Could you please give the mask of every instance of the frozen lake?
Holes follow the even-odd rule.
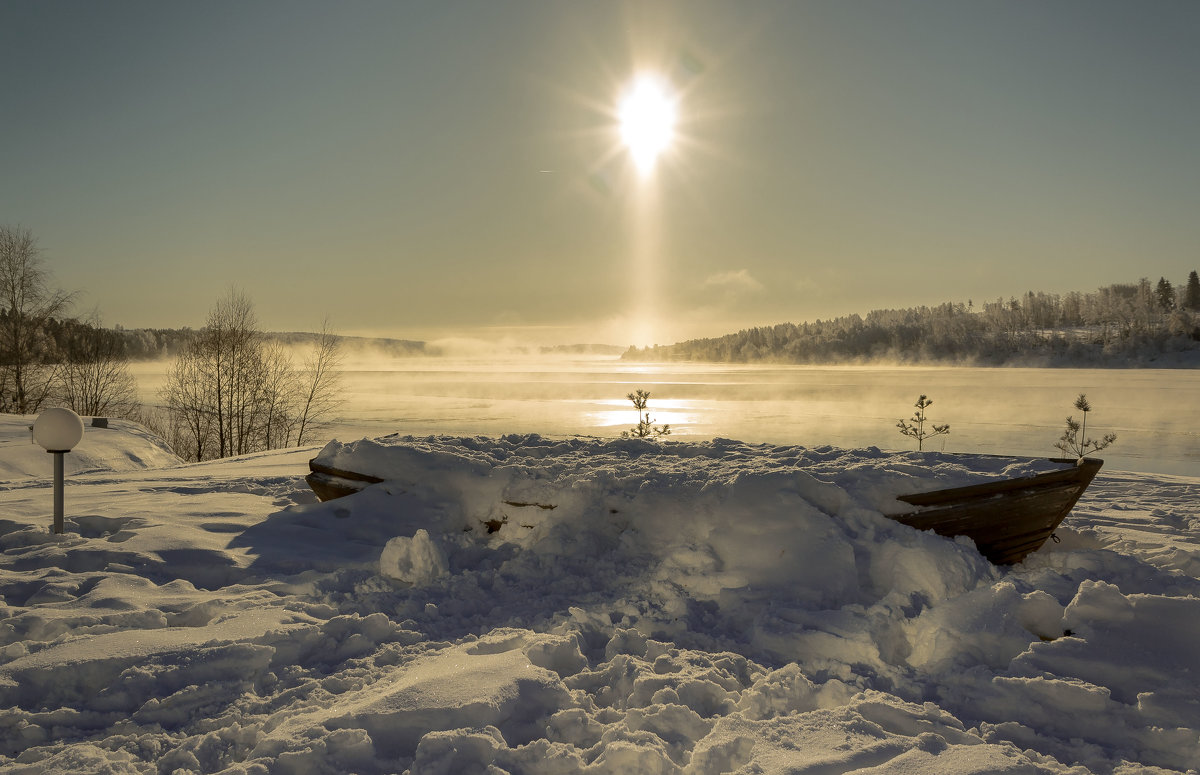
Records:
[[[1200,476],[1200,370],[750,366],[737,364],[625,363],[610,357],[555,357],[496,359],[410,358],[372,359],[348,357],[344,373],[345,405],[327,435],[344,440],[389,434],[519,434],[616,436],[638,421],[626,394],[639,388],[651,391],[650,411],[657,424],[669,423],[675,437],[707,438],[716,436],[777,443],[911,450],[916,442],[901,435],[895,423],[912,416],[917,395],[925,393],[934,401],[927,414],[932,422],[951,424],[951,434],[927,441],[927,449],[1053,457],[1068,414],[1080,419],[1072,404],[1082,391],[1094,407],[1088,418],[1089,438],[1117,432],[1118,442],[1101,454],[1109,469]],[[165,365],[139,363],[135,369],[145,401],[153,403]]]

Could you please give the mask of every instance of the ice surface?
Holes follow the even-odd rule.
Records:
[[[0,768],[13,772],[586,773],[1077,773],[1194,772],[1200,759],[1200,479],[1102,472],[1052,543],[1012,568],[992,567],[968,543],[917,532],[887,518],[899,494],[1045,470],[1047,463],[1027,459],[756,445],[726,439],[680,443],[529,436],[388,438],[327,445],[320,459],[387,480],[348,498],[317,504],[301,479],[315,448],[193,464],[127,465],[148,443],[135,427],[94,434],[96,464],[68,478],[66,535],[49,534],[50,484],[26,464],[20,425],[0,426],[0,463],[10,472],[0,488]]]

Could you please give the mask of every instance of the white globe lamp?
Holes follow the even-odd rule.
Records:
[[[84,427],[82,420],[74,411],[64,408],[51,408],[38,416],[32,427],[34,441],[54,456],[54,518],[53,533],[63,534],[63,501],[64,455],[77,445],[83,437]]]
[[[81,441],[84,431],[83,420],[74,411],[64,408],[54,408],[44,411],[35,421],[33,427],[34,441],[49,452],[68,452]]]

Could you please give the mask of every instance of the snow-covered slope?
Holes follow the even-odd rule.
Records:
[[[9,480],[0,494],[0,766],[15,772],[812,773],[1046,773],[1186,771],[1200,760],[1200,480],[1103,471],[1060,533],[1061,538],[1010,570],[992,567],[967,544],[909,530],[882,515],[895,492],[1005,472],[996,459],[751,445],[728,440],[674,444],[516,437],[399,439],[330,446],[324,456],[354,465],[385,465],[390,480],[344,499],[318,504],[302,484],[311,448],[168,468],[74,475],[67,489],[68,534],[48,534],[50,491],[45,479]],[[119,431],[103,437],[115,458],[137,438]]]
[[[64,456],[64,471],[69,475],[91,471],[130,471],[148,468],[161,468],[182,462],[162,440],[136,423],[121,419],[107,419],[107,427],[93,427],[91,418],[84,418],[85,430],[82,440],[72,451]],[[54,474],[52,457],[42,448],[33,442],[31,428],[37,416],[0,414],[0,481],[25,477],[50,477]]]

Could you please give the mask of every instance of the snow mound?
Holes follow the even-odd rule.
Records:
[[[588,574],[590,583],[626,583],[635,576],[667,590],[682,590],[665,612],[675,621],[679,608],[701,601],[751,627],[752,614],[767,600],[777,609],[786,602],[799,610],[847,604],[872,605],[887,597],[917,607],[965,591],[996,572],[964,541],[957,543],[915,531],[884,517],[881,511],[913,508],[895,500],[896,494],[970,483],[985,478],[1054,469],[1052,463],[1017,459],[749,445],[731,440],[662,444],[642,440],[548,439],[538,436],[511,436],[500,438],[396,437],[343,444],[331,441],[315,459],[324,465],[385,478],[382,484],[324,507],[353,529],[396,531],[401,537],[388,539],[381,560],[384,575],[416,583],[477,562],[481,536],[493,547],[521,547],[508,562],[558,569],[563,578],[579,577],[578,567],[611,556],[620,558],[607,580],[598,567]],[[788,626],[779,634],[774,616],[756,623],[764,648],[783,657],[795,641]]]
[[[662,442],[636,438],[602,439],[587,437],[556,439],[533,434],[498,437],[407,436],[395,435],[346,443],[331,441],[318,453],[317,462],[328,467],[373,476],[406,486],[420,479],[457,487],[465,481],[491,476],[515,497],[522,489],[535,491],[537,484],[606,479],[617,483],[640,479],[646,487],[677,486],[690,482],[727,481],[739,475],[800,474],[817,482],[836,485],[860,500],[862,505],[891,513],[912,509],[906,504],[893,502],[897,495],[973,484],[990,479],[1024,477],[1060,469],[1063,464],[1040,458],[912,452],[884,452],[875,447],[859,450],[748,443],[724,438],[695,442]]]
[[[124,472],[178,465],[184,462],[174,454],[163,440],[135,422],[121,419],[107,419],[107,427],[97,427],[91,424],[91,418],[85,418],[85,432],[79,444],[64,456],[64,472],[69,475],[98,472]],[[36,417],[31,415],[0,415],[0,480],[30,477],[52,477],[54,464],[47,452],[33,442],[30,429]]]
[[[446,558],[425,529],[418,529],[412,537],[398,536],[389,540],[382,551],[380,558],[380,571],[382,575],[406,583],[417,584],[435,580],[448,573]]]

